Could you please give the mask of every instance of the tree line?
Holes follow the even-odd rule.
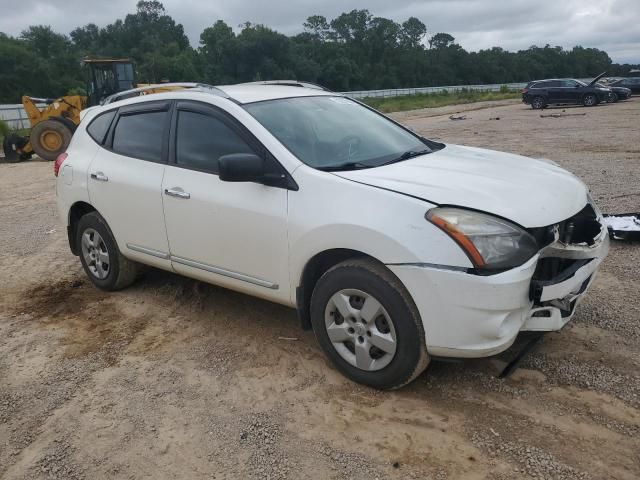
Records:
[[[142,0],[137,3],[136,12],[103,27],[91,24],[76,28],[68,35],[57,33],[48,26],[30,26],[16,38],[0,33],[0,103],[16,103],[23,94],[39,97],[55,97],[71,93],[83,93],[85,84],[80,62],[83,57],[127,57],[135,61],[138,83],[192,81],[219,84],[272,79],[297,79],[315,82],[337,91],[448,85],[521,82],[533,79],[553,77],[590,77],[605,71],[612,76],[626,74],[630,69],[639,66],[613,64],[607,53],[601,50],[577,46],[569,50],[549,45],[511,52],[498,47],[468,53],[446,32],[430,32],[420,19],[412,17],[401,23],[373,15],[367,10],[352,10],[330,20],[320,15],[310,16],[303,24],[304,32],[289,37],[264,25],[247,22],[241,25],[238,33],[220,19],[201,33],[198,48],[192,48],[182,26],[169,16],[160,1]]]

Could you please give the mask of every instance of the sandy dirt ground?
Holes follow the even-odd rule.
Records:
[[[416,382],[397,392],[378,392],[349,382],[333,369],[320,350],[312,333],[300,331],[293,310],[152,269],[131,288],[110,295],[93,288],[67,247],[65,230],[56,214],[52,163],[37,161],[0,166],[0,478],[123,479],[153,478],[380,479],[388,478],[445,479],[640,479],[640,244],[615,243],[591,291],[567,329],[550,335],[509,380],[495,378],[514,350],[496,358],[453,363],[434,362]],[[446,142],[467,144],[553,159],[585,179],[605,212],[640,211],[640,97],[627,102],[590,108],[565,108],[565,113],[586,114],[548,119],[514,101],[400,113],[394,117],[429,137]],[[468,120],[451,121],[449,115],[464,110]],[[549,109],[543,113],[562,113],[564,109]]]

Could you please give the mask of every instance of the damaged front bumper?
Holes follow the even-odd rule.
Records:
[[[587,205],[583,211],[559,224],[546,228],[545,234],[550,234],[540,252],[522,266],[494,275],[485,276],[430,266],[396,265],[389,266],[408,289],[417,306],[424,325],[427,349],[431,355],[445,357],[485,357],[500,353],[511,346],[521,331],[552,331],[562,329],[572,317],[578,304],[593,281],[598,268],[608,252],[609,239],[600,214]]]
[[[602,226],[601,231],[591,245],[585,243],[575,244],[567,244],[558,241],[551,245],[541,253],[536,270],[531,282],[530,293],[532,308],[521,330],[534,331],[549,331],[561,329],[572,317],[578,304],[593,281],[598,268],[608,252],[609,246],[609,237],[606,227]]]

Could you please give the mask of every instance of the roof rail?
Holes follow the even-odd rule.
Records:
[[[306,81],[290,80],[267,80],[263,81],[246,82],[238,85],[270,85],[291,86],[321,90],[331,92],[331,90],[321,85],[311,82]]]
[[[184,82],[177,82],[175,83],[167,83],[153,84],[124,91],[113,94],[105,98],[100,104],[105,105],[121,100],[156,93],[161,93],[178,90],[194,90],[209,93],[226,98],[230,97],[217,87],[202,83]]]

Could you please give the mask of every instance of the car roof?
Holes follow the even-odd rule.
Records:
[[[544,79],[531,81],[530,83],[534,83],[547,81],[551,81],[570,80],[575,80],[577,79],[569,78],[551,78],[549,79]]]
[[[150,101],[154,99],[167,98],[167,93],[183,97],[187,94],[202,93],[230,99],[236,103],[243,104],[277,99],[312,96],[341,95],[329,91],[320,86],[314,84],[292,80],[279,80],[275,81],[256,82],[230,85],[215,86],[198,83],[178,83],[149,85],[116,93],[106,98],[102,105],[117,103],[123,105],[130,103],[136,103],[134,99],[143,99],[141,101]],[[149,93],[148,91],[159,87],[164,88],[168,91]]]

